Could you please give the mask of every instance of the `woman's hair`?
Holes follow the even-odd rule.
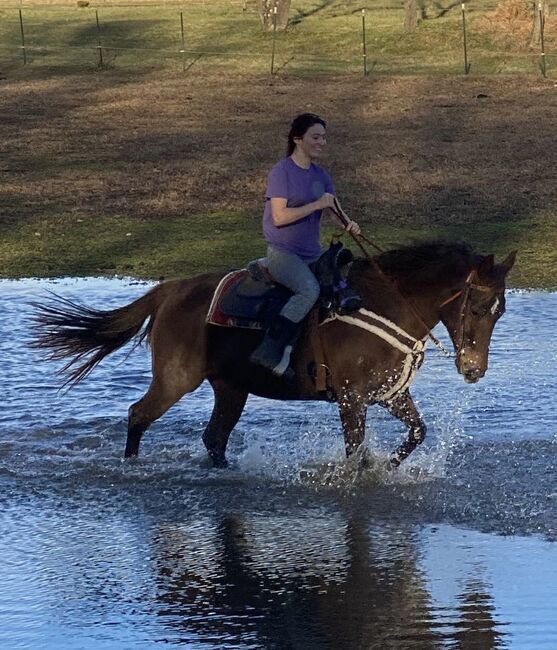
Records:
[[[293,138],[301,138],[307,131],[311,127],[315,124],[319,124],[326,128],[326,124],[324,120],[316,114],[310,113],[303,113],[296,116],[292,122],[288,138],[287,153],[287,157],[293,153],[296,145]]]

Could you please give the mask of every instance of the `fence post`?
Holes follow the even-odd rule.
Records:
[[[275,74],[274,73],[274,68],[275,52],[276,44],[277,22],[277,8],[276,3],[273,8],[273,32],[272,45],[271,68],[271,75]]]
[[[98,14],[98,10],[95,10],[97,31],[98,43],[97,47],[99,54],[99,67],[103,68],[103,51],[101,37],[101,33]]]
[[[182,55],[183,71],[184,73],[185,71],[185,36],[184,29],[183,12],[180,12],[181,30],[181,42],[182,48],[180,51]]]
[[[365,13],[365,9],[361,9],[362,17],[362,50],[363,64],[364,76],[367,76],[367,58],[366,35],[366,28]]]
[[[19,11],[20,26],[21,36],[21,48],[23,56],[23,62],[25,66],[27,62],[26,57],[25,37],[24,34],[24,27],[23,22],[22,11],[20,8]]]
[[[540,45],[541,49],[540,58],[540,68],[543,76],[546,77],[546,58],[544,44],[544,36],[545,18],[543,6],[541,2],[539,2],[538,7],[540,27]]]
[[[469,74],[470,69],[471,65],[468,61],[467,37],[466,22],[466,9],[465,2],[462,2],[462,17],[463,39],[464,63],[464,71],[466,75]]]

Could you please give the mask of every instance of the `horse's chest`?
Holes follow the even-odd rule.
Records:
[[[336,323],[331,323],[327,348],[336,390],[341,392],[346,390],[359,392],[371,401],[384,401],[390,399],[409,387],[423,361],[424,341],[413,338],[390,321],[364,310],[355,315],[338,317]]]

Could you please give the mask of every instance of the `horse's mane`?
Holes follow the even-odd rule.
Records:
[[[442,269],[445,273],[451,270],[458,273],[464,265],[470,265],[476,254],[468,243],[460,242],[449,242],[435,240],[397,247],[374,256],[374,260],[383,272],[389,276],[404,281],[423,281],[428,278],[438,276]],[[369,260],[359,257],[353,264],[354,271],[364,272],[373,268],[373,264]]]

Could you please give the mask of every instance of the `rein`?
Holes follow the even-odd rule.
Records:
[[[396,283],[390,277],[385,274],[374,259],[368,252],[362,243],[363,241],[372,246],[380,252],[385,252],[380,247],[362,235],[356,235],[349,231],[349,233],[364,255],[372,265],[382,279],[396,291],[415,316],[420,324],[426,329],[426,335],[445,356],[449,357],[450,353],[438,339],[433,334],[430,327],[424,321],[421,315],[411,301],[402,294]],[[348,216],[342,209],[336,197],[334,197],[334,208],[330,208],[337,217],[345,228],[349,224],[350,220]],[[449,301],[455,299],[462,292],[452,297]]]

